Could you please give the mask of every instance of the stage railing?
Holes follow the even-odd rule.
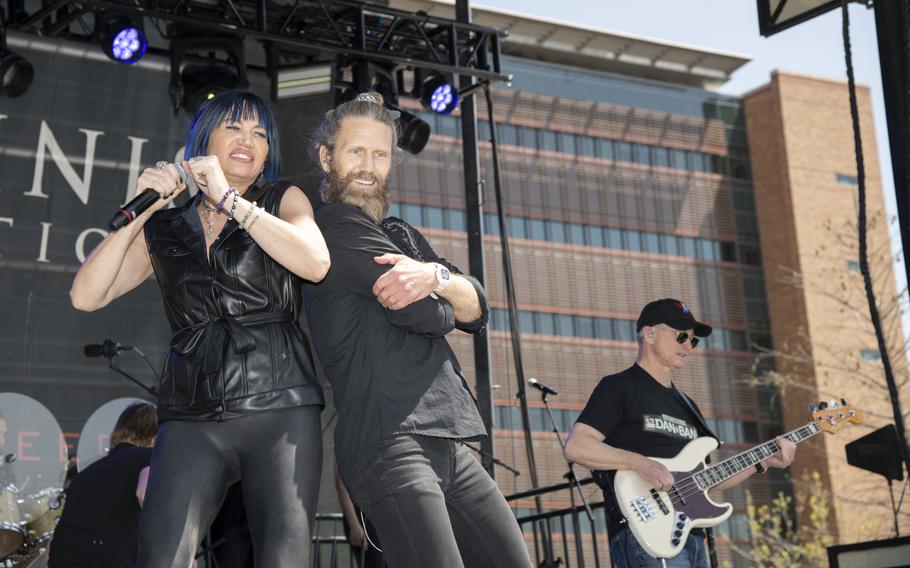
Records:
[[[311,568],[345,568],[357,566],[355,559],[344,533],[342,522],[343,515],[339,513],[317,513],[315,517],[315,523],[311,557]]]
[[[593,523],[583,505],[575,492],[575,506],[546,510],[536,514],[531,507],[534,498],[538,496],[544,501],[573,502],[569,493],[571,486],[568,482],[505,496],[507,500],[516,512],[516,518],[524,535],[535,566],[548,568],[546,550],[552,550],[552,567],[575,568],[606,568],[610,566],[603,500],[598,496],[597,500],[589,502],[594,518]],[[341,513],[322,513],[316,515],[312,551],[311,568],[344,568],[357,566],[343,531]],[[586,495],[590,493],[592,478],[585,478],[579,482]]]
[[[588,501],[594,519],[590,518],[572,483],[566,482],[506,496],[511,506],[519,511],[516,517],[531,551],[534,567],[598,568],[610,566],[604,504],[598,492],[596,501]],[[545,510],[539,513],[522,508],[519,504],[540,497],[543,502],[551,501],[572,502],[572,507]],[[593,479],[589,478],[578,480],[582,490],[588,496]],[[546,553],[552,551],[549,560]]]

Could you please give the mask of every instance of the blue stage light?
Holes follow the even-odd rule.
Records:
[[[424,107],[439,114],[446,115],[450,114],[457,108],[459,101],[459,94],[457,90],[450,81],[441,75],[435,73],[428,76],[422,85],[421,90],[421,101]]]
[[[129,18],[124,16],[117,16],[111,18],[104,23],[100,33],[100,40],[103,49],[107,56],[116,62],[129,65],[137,62],[142,58],[148,47],[147,39],[142,29]]]
[[[122,30],[115,36],[112,42],[111,50],[116,60],[129,64],[139,60],[145,52],[147,45],[143,34],[136,28],[130,27]]]

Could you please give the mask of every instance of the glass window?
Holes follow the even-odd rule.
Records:
[[[540,149],[550,151],[557,151],[557,136],[555,132],[548,130],[543,129],[539,131],[540,133]]]
[[[642,243],[641,234],[639,231],[631,230],[623,230],[625,246],[626,250],[638,251],[642,251],[643,247]]]
[[[526,127],[518,127],[520,144],[521,146],[534,149],[538,148],[537,129]]]
[[[447,228],[454,231],[462,232],[466,231],[466,212],[459,209],[446,209],[446,220]],[[498,234],[498,226],[496,230]],[[494,221],[496,220],[494,215]]]
[[[545,335],[556,335],[556,329],[555,314],[543,312],[535,312],[535,318],[536,332]]]
[[[723,156],[713,155],[709,155],[710,161],[710,169],[713,173],[722,174],[728,173],[726,167],[727,161]]]
[[[855,176],[844,174],[837,173],[835,176],[836,183],[843,185],[849,185],[853,186],[858,184],[858,178]]]
[[[720,251],[720,256],[721,260],[728,262],[736,262],[736,248],[735,243],[723,241],[719,243]]]
[[[661,167],[670,167],[670,156],[669,149],[660,147],[655,147],[654,149],[655,165]]]
[[[439,129],[439,133],[446,136],[457,137],[460,135],[459,121],[455,117],[439,115],[437,118],[437,124]]]
[[[651,253],[660,253],[660,234],[647,232],[643,234],[643,245],[644,251]]]
[[[575,223],[568,223],[568,242],[572,244],[581,245],[586,244],[585,237],[585,228],[583,225]]]
[[[567,337],[573,337],[575,333],[573,318],[571,315],[565,314],[556,314],[557,330],[557,335]]]
[[[598,226],[587,225],[585,228],[587,244],[597,247],[604,247],[604,238],[603,229]]]
[[[614,149],[613,141],[606,139],[597,139],[597,143],[596,148],[597,156],[603,158],[603,159],[614,160],[616,159]]]
[[[847,269],[851,271],[860,272],[861,270],[860,264],[858,261],[848,260],[846,263]]]
[[[490,135],[489,122],[481,120],[477,122],[478,124],[477,136],[479,141],[490,141]]]
[[[595,147],[595,141],[592,137],[586,136],[578,136],[576,140],[577,152],[579,155],[592,157],[596,156]]]
[[[575,316],[575,336],[585,338],[595,338],[594,329],[594,319],[588,316]]]
[[[529,238],[536,240],[546,240],[545,221],[538,219],[528,219],[529,231]]]
[[[679,255],[678,245],[677,244],[677,237],[674,235],[663,234],[661,237],[661,249],[664,254],[673,255]]]
[[[608,340],[614,339],[615,335],[612,320],[608,318],[595,318],[594,321],[596,338]]]
[[[532,431],[546,431],[550,429],[547,425],[547,419],[545,413],[545,409],[532,407],[528,409],[529,413],[530,427]]]
[[[525,333],[537,333],[536,322],[535,323],[534,313],[526,310],[519,310],[519,322],[520,332]]]
[[[576,154],[576,146],[575,135],[570,133],[560,133],[559,137],[560,149],[563,153],[572,154]]]
[[[623,341],[635,341],[636,337],[635,322],[628,320],[614,320],[614,326],[616,333],[616,338]]]
[[[860,352],[860,356],[862,360],[867,361],[877,361],[881,359],[881,355],[879,351],[875,349],[862,349]]]
[[[498,218],[496,214],[488,213],[484,213],[484,230],[485,234],[497,236],[498,237],[500,233],[499,227]]]
[[[610,248],[621,249],[625,248],[623,241],[622,234],[622,230],[618,229],[608,228],[606,230],[607,244]]]
[[[671,152],[671,164],[673,168],[682,169],[687,169],[686,158],[686,153],[684,150],[673,149]]]
[[[702,260],[707,260],[716,261],[720,259],[720,255],[717,246],[717,242],[709,239],[699,239],[699,243],[700,247],[699,256]]]
[[[683,255],[692,258],[698,258],[697,248],[697,240],[692,237],[681,237],[682,247],[682,251]]]
[[[502,144],[511,145],[515,146],[519,145],[518,133],[518,129],[516,126],[509,124],[499,124],[497,128],[497,132],[499,136],[498,141]]]
[[[517,238],[527,238],[526,219],[521,217],[513,216],[508,216],[508,227],[510,236]]]
[[[418,226],[424,226],[423,224],[421,208],[419,205],[406,203],[401,205],[402,218],[410,224]]]
[[[401,217],[400,206],[398,203],[391,203],[388,214],[388,216],[393,217]]]
[[[615,142],[616,160],[630,162],[634,160],[633,159],[632,144],[625,142]]]
[[[430,228],[441,229],[445,229],[444,212],[442,208],[433,206],[427,206],[425,209],[426,226]]]
[[[651,164],[650,151],[650,146],[643,144],[634,144],[634,161],[641,164]]]
[[[744,351],[748,350],[748,344],[745,332],[737,330],[729,330],[729,337],[728,348],[737,351]]]
[[[563,243],[567,242],[566,235],[566,230],[565,223],[558,221],[547,221],[547,239],[551,242]]]

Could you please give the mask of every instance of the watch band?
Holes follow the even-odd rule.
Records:
[[[444,266],[438,263],[434,263],[436,268],[435,275],[437,283],[437,286],[433,293],[438,294],[445,290],[451,283],[452,276],[450,271]]]

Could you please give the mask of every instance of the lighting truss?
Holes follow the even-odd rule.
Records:
[[[284,47],[346,55],[389,64],[430,69],[449,74],[466,75],[489,81],[509,81],[510,77],[501,73],[500,44],[506,31],[386,7],[345,0],[55,0],[30,13],[23,9],[14,11],[16,17],[9,22],[11,29],[47,37],[66,37],[72,39],[84,39],[79,30],[89,28],[84,19],[94,14],[111,11],[171,22],[183,28],[246,37]],[[28,4],[20,0],[9,0],[21,6]]]

